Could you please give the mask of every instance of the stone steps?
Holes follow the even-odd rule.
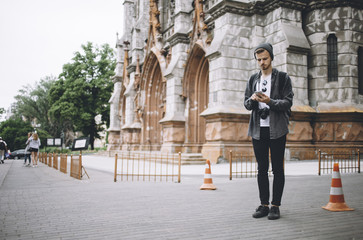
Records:
[[[201,153],[182,153],[181,155],[181,159],[182,165],[198,165],[207,163],[205,157],[204,159]]]

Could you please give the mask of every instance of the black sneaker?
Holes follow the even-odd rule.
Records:
[[[279,207],[273,206],[272,206],[269,212],[268,217],[269,220],[275,220],[280,218],[280,212]]]
[[[267,206],[260,205],[253,214],[252,216],[255,218],[259,218],[267,216],[269,213],[269,207]]]

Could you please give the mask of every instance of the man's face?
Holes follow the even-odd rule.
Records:
[[[262,70],[266,70],[270,68],[271,66],[271,60],[272,62],[270,55],[268,51],[264,50],[264,51],[260,53],[256,53],[256,58],[259,65],[261,69]]]

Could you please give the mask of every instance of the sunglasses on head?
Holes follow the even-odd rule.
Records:
[[[267,90],[266,86],[267,84],[267,80],[264,80],[262,84],[263,84],[264,87],[260,90],[262,90],[262,92],[266,92]]]

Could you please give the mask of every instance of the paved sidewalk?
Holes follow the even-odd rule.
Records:
[[[93,156],[84,156],[84,162],[90,179],[77,180],[41,163],[38,168],[22,167],[23,161],[6,161],[4,165],[0,165],[0,239],[363,239],[363,174],[342,174],[343,190],[347,204],[356,210],[349,212],[329,212],[320,207],[328,203],[331,183],[331,175],[318,176],[315,171],[312,175],[297,162],[290,162],[286,170],[291,169],[291,174],[287,173],[285,189],[281,211],[281,219],[273,221],[262,219],[253,219],[251,215],[258,204],[257,182],[255,178],[229,180],[227,175],[222,172],[223,165],[212,165],[213,182],[219,188],[215,191],[200,191],[199,187],[203,182],[203,174],[196,174],[201,168],[204,173],[204,166],[182,168],[182,176],[181,183],[163,182],[113,182],[113,176],[108,167],[107,160]],[[293,170],[299,174],[293,174]]]

